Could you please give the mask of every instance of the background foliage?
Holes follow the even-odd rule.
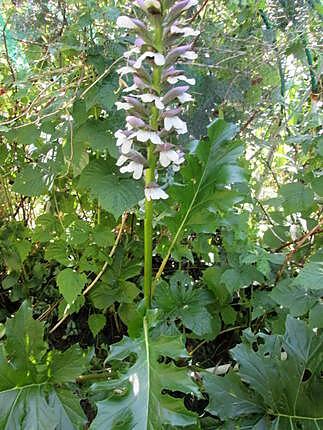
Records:
[[[185,114],[191,137],[182,141],[188,153],[184,169],[174,178],[170,176],[169,201],[159,203],[155,212],[154,267],[156,277],[154,307],[142,328],[143,220],[143,186],[119,173],[114,163],[117,156],[113,135],[125,119],[113,106],[123,88],[115,71],[130,40],[115,27],[116,18],[127,8],[125,1],[100,0],[42,1],[6,0],[1,2],[0,119],[0,338],[0,427],[54,429],[106,428],[117,429],[169,429],[185,427],[189,429],[321,429],[323,417],[322,402],[318,402],[322,387],[323,270],[322,255],[322,167],[323,147],[320,110],[322,84],[319,39],[323,9],[319,0],[200,1],[200,13],[190,17],[202,33],[194,42],[200,57],[187,71],[198,80],[194,92],[195,102]],[[232,364],[225,377],[219,375],[223,364]]]

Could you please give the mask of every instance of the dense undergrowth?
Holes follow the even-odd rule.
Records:
[[[319,40],[323,10],[319,0],[254,0],[202,1],[186,15],[188,24],[202,33],[194,37],[193,46],[199,57],[191,63],[178,66],[197,83],[191,90],[194,100],[182,113],[190,132],[178,137],[186,156],[179,173],[166,168],[163,177],[169,199],[154,202],[151,306],[144,297],[144,183],[121,173],[116,165],[118,154],[114,133],[124,126],[125,114],[116,108],[127,80],[116,72],[123,64],[123,54],[135,40],[131,32],[117,27],[117,18],[134,10],[125,2],[108,0],[0,1],[1,48],[0,87],[0,430],[68,430],[89,428],[93,430],[193,429],[323,430],[323,347],[322,172],[323,146],[320,114],[322,85]]]

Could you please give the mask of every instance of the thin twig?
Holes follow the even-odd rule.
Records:
[[[80,98],[83,98],[96,84],[110,73],[113,67],[121,61],[124,57],[122,57],[124,56],[120,57],[111,64],[96,80],[87,88],[81,93]]]
[[[109,258],[112,258],[116,250],[121,238],[125,223],[127,219],[128,215],[128,213],[124,213],[122,217],[122,221],[114,244],[109,254]],[[98,282],[108,266],[109,262],[107,261],[106,261],[103,266],[101,270],[95,278],[91,283],[82,293],[83,296],[87,295],[97,283]],[[67,312],[49,332],[50,334],[54,332],[66,319],[69,315]]]
[[[296,252],[302,247],[304,243],[314,235],[322,232],[321,226],[323,225],[323,219],[321,220],[320,220],[318,224],[308,232],[296,241],[295,246],[286,256],[283,264],[277,274],[276,278],[276,282],[278,282],[282,275],[288,263]]]
[[[203,10],[207,5],[209,1],[210,0],[205,0],[201,6],[196,12],[191,19],[190,22],[193,22],[197,17]]]
[[[9,20],[9,18],[8,18],[5,23],[3,27],[2,33],[4,44],[5,52],[7,63],[11,73],[13,81],[14,84],[16,80],[16,77],[15,72],[11,63],[11,62],[8,49],[6,34],[6,30]]]

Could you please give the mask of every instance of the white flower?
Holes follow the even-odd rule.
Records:
[[[129,50],[130,51],[125,51],[123,55],[124,58],[128,59],[132,56],[140,53],[140,49],[139,47],[135,47]]]
[[[192,96],[191,95],[187,93],[184,93],[182,94],[177,97],[180,102],[183,103],[189,102],[194,100]]]
[[[121,154],[116,163],[118,167],[122,166],[120,169],[121,174],[122,173],[133,173],[133,178],[138,180],[142,177],[145,160],[141,155],[141,154],[135,151],[130,151],[132,152],[127,155],[126,155]],[[123,166],[127,161],[129,161],[128,165]]]
[[[139,130],[132,135],[132,136],[136,136],[137,140],[140,142],[147,142],[149,139],[153,144],[160,145],[163,143],[158,133],[153,131],[143,130]]]
[[[132,67],[128,66],[126,66],[119,68],[117,71],[117,73],[121,76],[122,76],[133,73],[136,70]]]
[[[198,4],[198,0],[190,0],[187,5],[183,8],[183,11],[188,9]]]
[[[168,167],[173,161],[176,165],[176,161],[178,161],[178,155],[176,151],[172,149],[164,151],[162,151],[160,153],[159,159],[160,163],[163,167]]]
[[[164,143],[166,144],[160,145],[157,147],[157,151],[159,151],[159,159],[161,166],[166,167],[167,167],[172,163],[176,164],[177,165],[181,164],[184,160],[183,155],[183,153],[174,149],[174,145],[173,145],[169,143]]]
[[[134,29],[138,27],[137,26],[133,21],[132,19],[126,16],[119,16],[117,19],[116,24],[118,28]]]
[[[131,104],[122,102],[116,102],[115,104],[117,108],[117,110],[126,110],[126,111],[131,109],[134,107]]]
[[[147,51],[139,57],[133,66],[136,69],[140,69],[142,65],[142,62],[147,58],[153,58],[156,65],[159,66],[163,66],[165,63],[165,58],[162,54],[158,53],[150,52],[152,51]]]
[[[123,88],[123,92],[127,93],[138,90],[138,86],[135,84],[133,84],[133,85],[124,89]]]
[[[160,11],[161,6],[159,1],[157,0],[137,0],[137,3],[142,9],[147,10],[151,8],[153,8],[157,10],[158,11]]]
[[[161,98],[152,94],[150,94],[146,93],[148,94],[137,95],[133,96],[140,99],[145,103],[149,103],[154,102],[156,107],[160,110],[163,110],[165,107],[163,103],[162,102]]]
[[[169,197],[167,193],[155,183],[152,183],[145,187],[145,196],[148,201],[153,200],[167,199]]]
[[[118,130],[114,135],[117,139],[116,145],[121,148],[121,152],[124,154],[128,153],[131,150],[133,141],[132,140],[127,134],[128,134],[121,130]]]
[[[141,178],[143,173],[143,165],[134,161],[129,161],[131,162],[127,165],[120,168],[120,172],[123,173],[128,173],[126,172],[133,173],[133,178],[137,180]]]
[[[197,30],[193,30],[193,28],[189,27],[185,27],[181,28],[175,25],[172,25],[170,30],[171,34],[182,34],[184,38],[185,37],[189,37],[192,36],[194,37],[199,35],[201,31]]]
[[[176,84],[180,81],[183,81],[191,85],[195,85],[196,83],[196,81],[193,77],[192,79],[188,78],[184,75],[180,75],[176,76],[169,76],[166,81],[172,85]]]
[[[189,60],[194,60],[198,58],[198,56],[196,52],[192,51],[187,51],[179,56],[181,57],[181,58]]]
[[[187,124],[177,116],[173,116],[175,117],[165,117],[164,120],[164,126],[167,131],[169,131],[173,128],[175,129],[178,134],[186,134],[188,130],[187,129]]]

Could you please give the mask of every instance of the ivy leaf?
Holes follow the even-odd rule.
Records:
[[[42,170],[39,166],[34,166],[28,165],[18,174],[12,187],[13,191],[22,195],[31,197],[35,196],[39,196],[45,194],[49,189],[53,179],[52,175],[48,174]]]
[[[102,314],[93,314],[89,316],[88,321],[89,327],[94,337],[96,337],[99,332],[103,329],[106,323],[106,317]]]
[[[87,279],[86,275],[78,273],[69,268],[62,270],[58,275],[56,279],[58,284],[60,293],[61,293],[68,304],[71,305],[81,293],[84,286],[85,286]]]
[[[108,150],[109,154],[114,157],[117,157],[118,154],[115,143],[115,139],[112,134],[108,132],[109,128],[106,121],[90,119],[84,123],[75,131],[74,140],[75,144],[85,144],[89,145],[92,149],[101,151]]]
[[[121,178],[113,174],[110,163],[107,163],[102,160],[94,160],[82,173],[79,183],[79,187],[90,189],[92,197],[98,199],[101,206],[115,217],[117,220],[123,212],[130,209],[134,206],[144,197],[142,185],[134,180],[130,179]]]
[[[302,268],[297,277],[293,280],[293,285],[298,285],[307,288],[315,290],[321,290],[323,286],[323,262],[313,261],[308,263]]]
[[[296,182],[294,183],[290,183],[283,185],[280,189],[280,193],[283,197],[283,205],[286,215],[298,212],[306,212],[310,211],[313,205],[314,195],[311,189],[307,187],[301,183]]]
[[[140,291],[136,285],[132,282],[126,281],[119,279],[117,284],[110,285],[105,283],[106,282],[101,282],[95,286],[89,295],[90,298],[96,308],[102,310],[106,309],[116,302],[123,303],[132,303],[138,295]]]
[[[323,328],[323,303],[321,302],[319,302],[310,310],[309,315],[309,323],[312,328]]]
[[[62,353],[58,350],[54,350],[51,355],[51,376],[50,380],[55,383],[61,383],[69,382],[73,380],[82,374],[85,370],[87,360],[85,355],[78,345],[74,345]]]
[[[62,265],[69,266],[73,266],[75,263],[74,257],[69,250],[68,246],[64,240],[56,240],[56,241],[49,243],[48,247],[46,249],[45,254],[45,258],[48,260],[55,260],[62,264]]]
[[[298,285],[293,285],[290,279],[284,279],[271,291],[270,296],[275,302],[289,310],[292,316],[298,316],[306,314],[315,304],[319,299],[320,295],[320,291],[313,291],[302,287]]]
[[[162,429],[168,425],[181,427],[191,425],[197,425],[197,420],[194,414],[186,410],[181,399],[171,397],[167,391],[179,391],[183,393],[193,393],[199,396],[197,387],[188,374],[188,369],[176,366],[173,362],[169,364],[162,363],[162,357],[168,357],[174,360],[187,357],[182,339],[170,337],[162,337],[152,340],[149,335],[146,322],[144,322],[144,336],[133,340],[126,338],[111,347],[111,352],[108,358],[109,362],[124,365],[131,356],[135,357],[125,372],[120,375],[120,379],[92,385],[92,391],[96,396],[101,390],[105,395],[105,399],[97,402],[98,413],[91,425],[90,430],[96,430],[107,428],[114,430],[120,429],[127,430],[139,430]]]

